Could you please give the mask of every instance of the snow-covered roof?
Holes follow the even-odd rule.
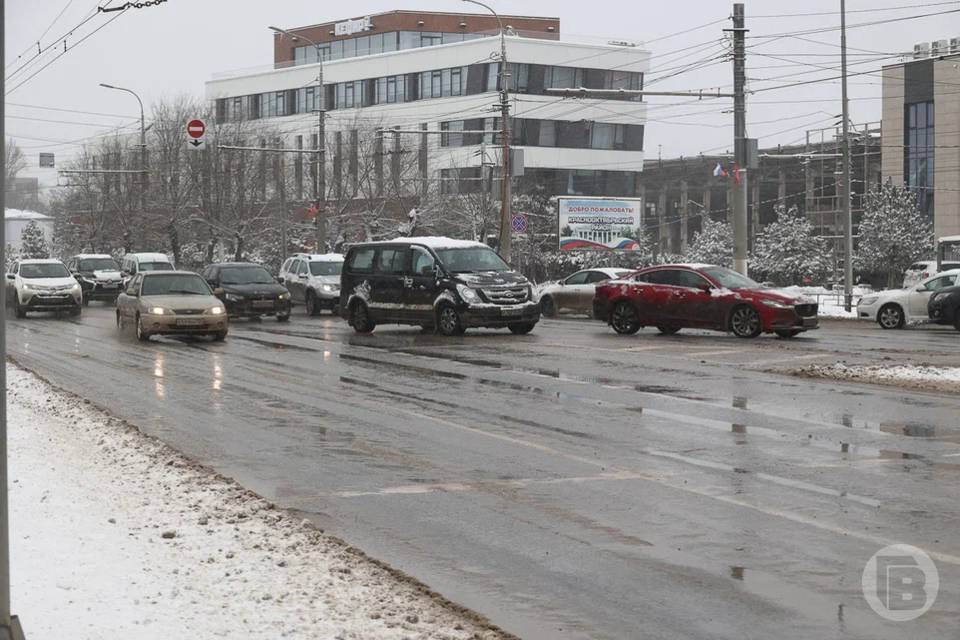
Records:
[[[78,254],[72,257],[79,259],[113,259],[109,254]]]
[[[703,269],[707,268],[716,267],[716,265],[712,265],[699,263],[670,263],[672,264],[652,265],[648,268],[668,268],[677,267],[693,269]]]
[[[600,267],[602,268],[593,268],[589,270],[602,272],[609,276],[614,277],[620,274],[632,273],[638,269],[620,268]]]
[[[5,220],[37,220],[41,221],[54,219],[52,217],[35,211],[9,208],[5,208]]]
[[[955,235],[957,236],[947,236],[941,237],[939,238],[939,242],[960,242],[960,235]]]
[[[305,259],[312,262],[343,262],[344,258],[343,254],[334,253],[320,254],[315,254],[297,253],[294,257]]]
[[[160,253],[155,253],[146,252],[142,253],[128,253],[123,257],[130,257],[135,258],[140,261],[157,261],[170,262],[169,258],[166,254]]]
[[[27,264],[63,264],[59,259],[25,259],[19,260],[20,265]]]
[[[445,237],[435,236],[425,236],[421,237],[400,237],[388,242],[401,242],[418,244],[424,246],[434,249],[450,249],[479,247],[490,248],[486,244],[476,241],[462,240]]]

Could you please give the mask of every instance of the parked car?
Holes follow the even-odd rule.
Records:
[[[960,269],[960,263],[947,261],[942,264],[938,271],[936,259],[928,261],[919,261],[914,263],[906,270],[903,282],[903,288],[908,288],[922,281],[939,273],[956,269]]]
[[[130,253],[123,256],[121,263],[121,271],[124,281],[124,285],[134,276],[142,272],[155,271],[172,271],[176,269],[173,264],[166,254],[160,253]]]
[[[228,319],[225,308],[202,277],[196,273],[177,271],[141,271],[131,279],[117,300],[116,319],[118,328],[123,331],[130,325],[134,326],[138,340],[147,341],[152,335],[179,334],[206,335],[217,341],[224,340],[228,332]]]
[[[603,282],[630,274],[635,270],[612,268],[596,268],[579,271],[565,278],[544,287],[539,294],[542,315],[552,317],[564,311],[590,313],[597,283]]]
[[[53,259],[26,259],[14,263],[10,272],[6,274],[7,304],[12,307],[17,318],[25,318],[28,312],[43,311],[68,312],[72,315],[80,315],[82,307],[82,287],[61,261]]]
[[[303,304],[308,315],[318,315],[324,308],[336,313],[340,298],[340,276],[344,259],[343,254],[297,254],[284,261],[278,279],[289,289],[293,304]]]
[[[515,334],[526,334],[532,330],[541,317],[539,303],[535,301],[530,282],[522,275],[516,272],[491,248],[481,243],[440,237],[420,237],[353,245],[347,254],[341,278],[340,313],[358,333],[368,333],[381,323],[413,324],[435,329],[445,336],[460,335],[469,327],[505,327]]]
[[[960,332],[960,276],[956,276],[952,286],[942,288],[932,294],[928,303],[928,317],[930,321],[937,324],[951,325]]]
[[[80,284],[83,291],[83,306],[87,305],[93,300],[99,300],[114,304],[122,287],[122,275],[119,267],[112,257],[106,254],[79,254],[68,259],[66,263],[67,268]]]
[[[223,302],[230,318],[258,318],[264,316],[275,316],[279,322],[289,321],[291,312],[290,293],[284,285],[277,283],[276,279],[262,266],[254,263],[231,262],[209,265],[202,271],[202,276],[213,289],[214,294]]]
[[[960,268],[931,276],[908,288],[884,291],[863,296],[860,300],[856,310],[858,318],[877,322],[884,329],[900,329],[909,323],[926,322],[928,318],[928,304],[933,293],[955,284]]]
[[[649,267],[633,274],[628,279],[601,283],[597,287],[594,303],[594,316],[605,321],[621,334],[632,334],[646,326],[655,326],[664,334],[674,334],[683,328],[698,328],[732,332],[738,337],[751,338],[770,331],[785,339],[818,327],[818,304],[801,296],[796,296],[765,288],[747,277],[724,267],[706,265],[676,264]]]

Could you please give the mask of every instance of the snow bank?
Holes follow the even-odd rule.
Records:
[[[827,365],[814,365],[798,369],[795,373],[802,376],[896,385],[919,389],[953,392],[960,392],[960,367],[953,367],[922,365],[850,365],[842,363]]]
[[[420,244],[431,248],[435,250],[440,249],[451,249],[480,247],[489,248],[487,245],[480,242],[465,240],[454,239],[446,237],[430,236],[425,236],[421,237],[403,237],[397,238],[388,242],[407,242]]]
[[[865,295],[876,293],[872,288],[858,286],[852,287],[853,301],[853,308],[848,312],[845,308],[844,291],[831,290],[824,287],[804,286],[789,286],[777,290],[792,296],[804,295],[816,300],[819,306],[818,316],[826,318],[857,319],[856,305],[860,298]]]
[[[68,395],[60,393],[25,371],[8,365],[10,425],[10,490],[13,611],[19,615],[30,640],[90,639],[109,640],[187,638],[425,639],[432,638],[502,638],[507,636],[436,595],[222,477],[195,464],[154,439]]]

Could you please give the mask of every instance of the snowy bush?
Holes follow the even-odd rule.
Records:
[[[905,187],[893,184],[889,179],[886,183],[866,194],[863,216],[859,228],[859,247],[855,259],[857,268],[886,275],[888,289],[897,286],[905,271],[914,261],[924,258],[933,252],[934,244],[933,226],[930,220],[920,212],[915,194]]]
[[[773,281],[780,285],[807,284],[813,282],[820,282],[827,278],[831,271],[832,265],[828,245],[824,238],[815,236],[813,227],[805,215],[795,206],[788,208],[781,205],[776,208],[777,220],[763,228],[756,239],[754,253],[751,260],[751,272],[755,272],[761,278]]]
[[[704,217],[702,229],[695,236],[692,244],[685,257],[686,261],[729,267],[733,266],[733,235],[732,226],[724,221],[715,221]]]

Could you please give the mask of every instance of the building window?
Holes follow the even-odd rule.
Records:
[[[906,185],[914,190],[917,196],[920,211],[932,219],[933,215],[934,187],[934,154],[935,150],[934,131],[934,102],[924,102],[906,105],[905,122],[905,143],[904,173]]]

